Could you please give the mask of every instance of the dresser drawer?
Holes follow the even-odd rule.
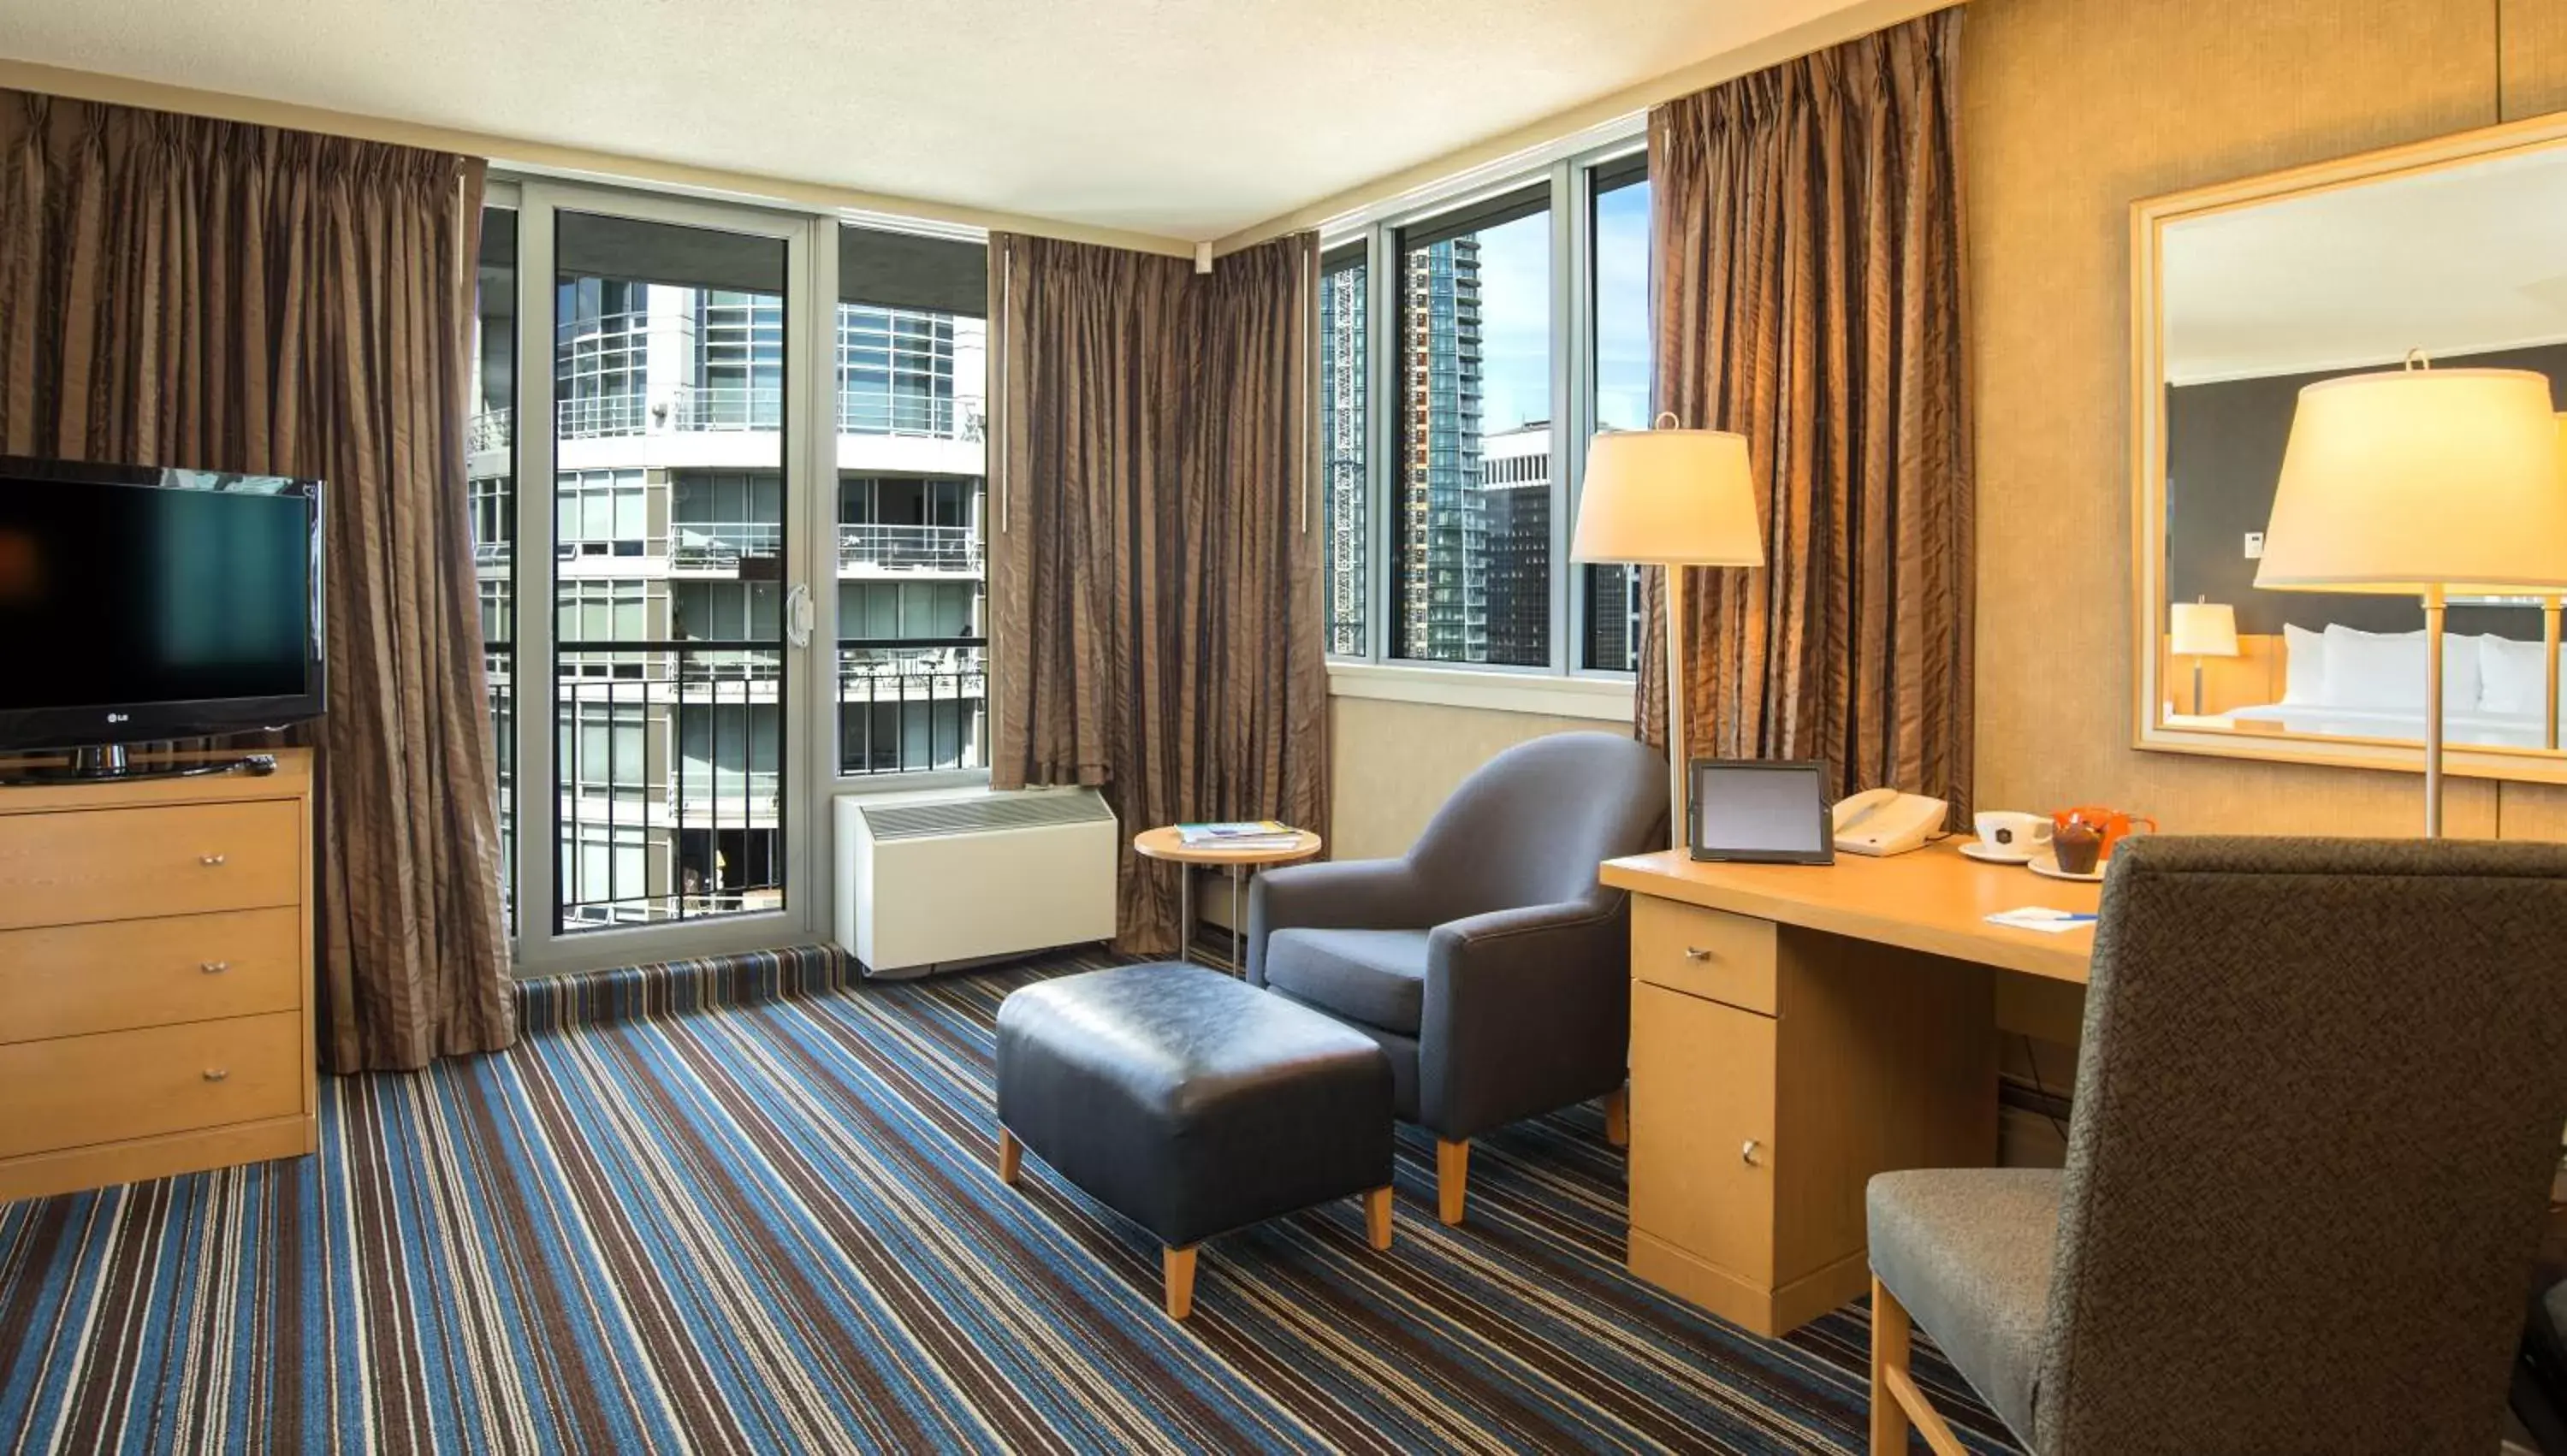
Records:
[[[0,1158],[297,1114],[302,1111],[303,1030],[298,1011],[0,1045]]]
[[[1774,1263],[1776,1204],[1774,1164],[1777,1022],[1772,1019],[1643,983],[1633,983],[1628,1206],[1631,1226],[1751,1284],[1771,1287]]]
[[[301,805],[291,799],[156,807],[0,815],[0,929],[70,924],[300,904],[303,898]]]
[[[1644,895],[1632,899],[1631,934],[1631,972],[1640,981],[1769,1015],[1777,1012],[1777,929],[1774,923]]]
[[[0,1043],[293,1010],[302,1002],[300,913],[288,907],[0,932]]]

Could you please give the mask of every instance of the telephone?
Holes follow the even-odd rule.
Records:
[[[1858,793],[1836,803],[1833,812],[1834,846],[1840,852],[1871,856],[1888,856],[1921,848],[1932,837],[1939,837],[1949,813],[1946,801],[1884,787]]]

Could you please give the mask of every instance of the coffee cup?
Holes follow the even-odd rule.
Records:
[[[1973,815],[1973,824],[1979,844],[1989,853],[2001,857],[2030,859],[2051,841],[2055,828],[2049,816],[2015,811],[1982,811]]]
[[[2106,839],[2103,829],[2090,821],[2073,818],[2056,824],[2051,842],[2057,865],[2062,872],[2074,875],[2086,875],[2094,873],[2103,855]]]

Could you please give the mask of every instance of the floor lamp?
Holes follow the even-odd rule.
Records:
[[[1667,731],[1670,772],[1670,832],[1675,846],[1687,843],[1683,702],[1684,623],[1683,566],[1763,566],[1765,557],[1745,437],[1736,434],[1675,428],[1676,417],[1668,412],[1647,432],[1600,432],[1590,439],[1569,555],[1573,562],[1665,566]]]
[[[2452,595],[2540,594],[2567,582],[2567,450],[2545,376],[2528,371],[2424,368],[2420,354],[2403,370],[2345,377],[2308,386],[2299,395],[2256,584],[2260,589],[2388,594],[2421,598],[2425,616],[2425,835],[2442,835],[2443,699],[2446,603]]]

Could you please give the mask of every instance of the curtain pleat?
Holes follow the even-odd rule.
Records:
[[[994,235],[991,261],[999,392],[991,576],[995,783],[1000,787],[1081,783],[1103,790],[1129,832],[1179,820],[1273,817],[1324,829],[1327,813],[1325,681],[1319,615],[1320,538],[1307,505],[1312,236],[1298,236],[1227,256],[1207,278],[1183,260],[1025,236]],[[1179,884],[1175,868],[1139,861],[1126,850],[1119,879],[1120,948],[1162,955],[1178,948]]]
[[[1659,106],[1649,116],[1657,404],[1687,426],[1743,433],[1763,486],[1768,565],[1758,570],[1692,570],[1687,579],[1687,662],[1681,680],[1689,751],[1704,756],[1821,759],[1841,794],[1887,784],[1948,799],[1959,823],[1970,813],[1972,754],[1973,478],[1957,98],[1962,12],[1956,7]],[[1667,741],[1663,574],[1647,569],[1635,728],[1647,742]]]
[[[0,451],[15,454],[320,477],[325,481],[328,713],[316,738],[321,763],[319,949],[325,1058],[335,1070],[402,1066],[510,1044],[515,1036],[500,900],[500,840],[466,497],[464,447],[482,162],[409,148],[0,91]]]

